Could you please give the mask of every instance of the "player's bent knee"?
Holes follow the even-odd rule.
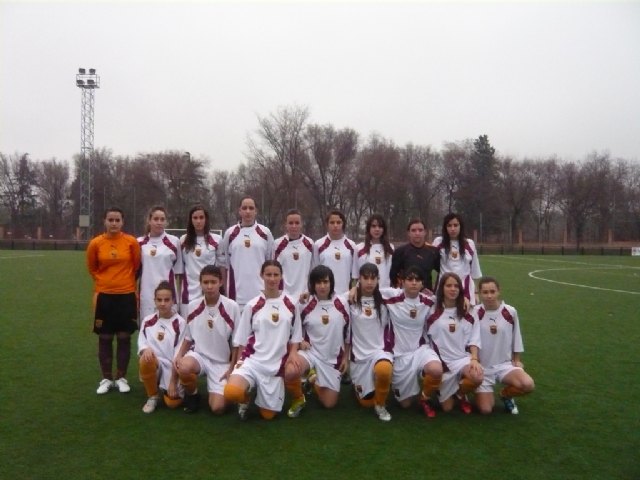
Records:
[[[261,409],[260,407],[259,412],[262,418],[266,420],[272,420],[277,414],[277,412],[275,411],[262,408]]]
[[[226,401],[234,403],[243,403],[245,399],[246,395],[245,389],[240,386],[228,383],[224,387],[224,397]]]

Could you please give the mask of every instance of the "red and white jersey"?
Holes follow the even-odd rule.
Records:
[[[243,309],[239,326],[233,337],[233,346],[246,346],[241,354],[241,359],[252,358],[273,375],[278,374],[284,367],[288,352],[288,343],[299,343],[302,339],[300,320],[293,300],[282,292],[278,298],[267,298],[262,294],[250,300]]]
[[[457,274],[461,279],[463,284],[465,297],[473,304],[475,303],[475,285],[472,279],[479,279],[482,275],[477,252],[474,241],[467,238],[463,256],[459,246],[458,240],[451,240],[450,245],[450,251],[446,253],[442,237],[436,237],[432,244],[440,251],[440,274],[451,272]]]
[[[308,237],[304,235],[297,239],[292,240],[286,235],[275,240],[274,249],[274,259],[278,261],[282,266],[283,270],[283,280],[281,288],[284,292],[294,298],[298,298],[300,294],[308,290],[308,278],[313,259],[313,241]]]
[[[515,308],[502,302],[497,310],[486,310],[483,305],[478,305],[471,311],[479,326],[482,348],[479,349],[479,360],[484,367],[491,367],[512,360],[512,353],[520,353],[524,351],[519,322],[518,314]]]
[[[154,292],[161,281],[168,281],[172,288],[174,302],[177,302],[176,295],[176,281],[175,276],[183,273],[182,252],[179,239],[173,235],[164,233],[158,237],[144,236],[137,239],[141,249],[140,300],[140,318],[144,318],[155,311]]]
[[[432,298],[420,292],[416,298],[408,298],[403,289],[389,288],[379,289],[385,305],[389,312],[390,322],[385,336],[387,344],[385,349],[396,355],[401,355],[415,352],[419,346],[427,343],[424,336],[426,318],[434,302]]]
[[[388,325],[389,321],[388,309],[383,305],[381,307],[381,315],[379,316],[375,306],[374,297],[361,297],[361,307],[356,304],[350,305],[350,331],[349,342],[351,345],[351,360],[356,361],[363,361],[368,359],[380,352],[385,350],[385,329]]]
[[[225,263],[224,256],[221,248],[222,240],[221,236],[213,233],[209,233],[203,236],[197,236],[196,240],[195,249],[187,251],[182,247],[182,256],[184,267],[184,274],[182,278],[181,303],[187,305],[203,297],[199,276],[202,269],[208,265],[216,265],[224,267]],[[180,238],[181,245],[184,245],[186,234]]]
[[[193,302],[189,305],[189,314],[187,318],[187,331],[184,339],[193,342],[192,350],[209,360],[216,363],[229,363],[231,356],[231,343],[233,335],[240,321],[240,308],[236,302],[220,294],[218,301],[215,305],[207,305],[204,299]]]
[[[331,240],[328,234],[314,242],[314,266],[320,265],[324,265],[330,268],[334,274],[335,282],[335,286],[334,291],[339,292],[349,291],[351,280],[353,261],[355,254],[355,243],[345,236],[338,240]]]
[[[227,276],[227,290],[228,296],[242,306],[259,294],[263,287],[263,282],[260,276],[260,270],[263,263],[273,257],[274,240],[270,230],[261,224],[255,223],[251,226],[243,227],[239,224],[232,226],[225,232],[222,244],[222,250],[225,255],[226,265],[228,269]]]
[[[303,337],[311,346],[311,352],[324,361],[338,368],[344,354],[343,346],[347,340],[350,317],[348,303],[345,298],[335,295],[329,300],[319,300],[316,296],[311,296],[307,304],[297,305],[302,325]]]
[[[438,308],[434,306],[427,320],[427,335],[430,341],[432,349],[436,352],[441,359],[444,367],[448,363],[468,357],[469,355],[467,348],[472,345],[480,348],[481,344],[479,325],[474,319],[471,314],[466,314],[463,318],[458,317],[456,308]]]
[[[186,329],[186,322],[179,314],[175,314],[170,318],[160,318],[157,312],[144,318],[142,322],[138,338],[138,355],[147,348],[151,348],[158,359],[166,364],[172,362],[184,338]]]
[[[357,279],[359,276],[359,269],[366,263],[371,263],[377,265],[379,272],[379,288],[386,288],[391,286],[390,279],[391,255],[387,256],[385,254],[383,244],[371,244],[369,251],[366,251],[364,241],[356,246],[356,253],[354,257],[352,269],[352,278]],[[395,248],[391,244],[392,249]]]

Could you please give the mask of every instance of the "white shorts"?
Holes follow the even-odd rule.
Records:
[[[461,372],[471,361],[471,357],[467,356],[447,363],[448,371],[443,373],[442,380],[439,389],[439,399],[441,403],[452,396],[458,391],[461,378]]]
[[[273,376],[270,372],[266,372],[260,363],[249,357],[237,368],[231,373],[242,376],[249,384],[251,389],[256,389],[256,393],[255,404],[259,407],[276,412],[280,412],[283,406],[285,390],[283,378],[279,376]]]
[[[184,355],[194,359],[199,364],[199,376],[207,376],[207,392],[222,395],[224,394],[224,388],[227,382],[227,379],[221,380],[220,379],[227,371],[229,367],[230,363],[220,363],[214,362],[204,357],[197,352],[189,351]]]
[[[484,378],[482,384],[475,391],[479,393],[492,393],[496,383],[503,383],[502,381],[506,375],[513,371],[521,368],[513,365],[511,361],[508,361],[484,369]]]
[[[359,399],[365,398],[373,392],[375,391],[374,374],[374,368],[377,362],[382,360],[386,360],[393,364],[393,357],[390,353],[380,350],[366,359],[357,361],[350,362],[350,375],[357,395]]]
[[[341,374],[339,370],[332,365],[320,359],[319,356],[314,353],[311,350],[297,351],[309,364],[311,368],[315,369],[317,377],[315,384],[319,387],[328,388],[339,393],[340,389]]]
[[[158,363],[158,367],[156,373],[157,377],[159,380],[159,385],[160,389],[167,391],[169,386],[171,377],[172,369],[172,361],[156,356]],[[180,384],[178,383],[180,391]]]
[[[419,381],[421,374],[426,364],[432,361],[440,362],[438,355],[431,348],[426,345],[422,345],[414,352],[394,357],[393,364],[392,388],[395,396],[399,402],[416,395],[420,392],[422,387]]]

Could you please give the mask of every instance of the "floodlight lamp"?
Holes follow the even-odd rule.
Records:
[[[81,79],[77,79],[77,85],[80,86],[84,85],[84,81]]]
[[[92,79],[87,79],[87,84],[90,85],[95,85],[95,81]]]
[[[89,74],[94,75],[96,73],[96,69],[94,68],[90,68],[89,70]]]
[[[78,68],[79,74],[85,74],[86,72],[87,71],[83,68],[79,68],[79,70]]]

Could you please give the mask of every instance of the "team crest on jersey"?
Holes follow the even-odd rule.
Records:
[[[279,313],[277,309],[274,311],[272,311],[271,316],[271,320],[275,323],[277,323],[279,320]]]
[[[103,324],[103,320],[101,319],[95,319],[95,327],[98,329],[102,328]]]
[[[456,259],[458,258],[458,251],[456,250],[452,250],[451,253],[451,258]]]
[[[334,255],[336,260],[340,260],[341,256],[340,252],[341,251],[337,250]]]
[[[157,339],[158,341],[162,341],[163,340],[165,335],[164,332],[165,331],[159,331],[157,335]]]
[[[454,323],[450,323],[449,326],[449,332],[454,333],[456,330],[456,324]]]
[[[327,314],[323,314],[321,318],[323,324],[326,325],[329,323],[329,315]]]
[[[117,251],[114,246],[113,248],[112,246],[111,252],[110,253],[112,258],[114,258],[114,259],[118,257]]]
[[[293,255],[293,259],[297,261],[298,259],[299,261],[299,253],[298,251],[294,251],[292,257]]]
[[[382,264],[381,263],[381,258],[380,256],[376,256],[375,259],[375,263],[378,265]]]
[[[412,319],[415,319],[417,315],[417,309],[414,307],[410,309],[409,314]]]
[[[202,250],[201,250],[200,246],[197,246],[195,249],[195,255],[198,257],[202,256],[201,255]]]
[[[370,306],[366,305],[364,309],[364,312],[366,316],[371,316],[373,312],[372,308]]]
[[[489,319],[494,322],[494,323],[490,324],[490,330],[491,334],[497,334],[497,325],[495,322],[495,319]]]
[[[244,237],[244,246],[248,248],[251,246],[250,236],[246,235]]]
[[[157,249],[155,245],[153,245],[150,251],[150,254],[152,257],[156,255],[157,251]]]
[[[207,321],[208,326],[211,330],[212,328],[213,330],[214,322],[213,318],[210,317]]]

